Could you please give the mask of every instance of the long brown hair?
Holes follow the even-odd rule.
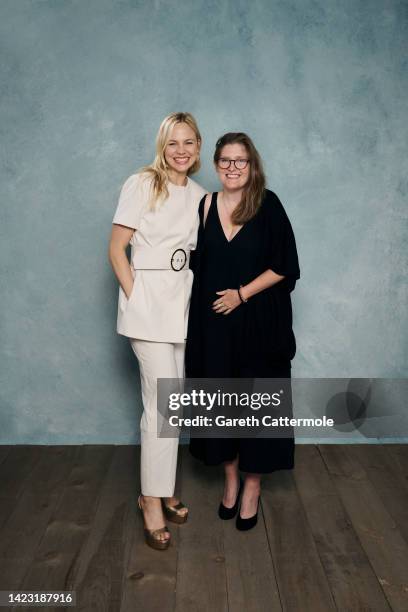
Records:
[[[242,198],[240,202],[232,214],[231,219],[234,223],[240,225],[250,220],[256,214],[259,209],[265,193],[265,189],[266,181],[261,158],[256,148],[251,139],[247,134],[240,132],[231,132],[225,134],[217,141],[213,159],[216,165],[221,156],[221,152],[224,146],[231,144],[240,144],[244,146],[246,150],[250,164],[249,175],[249,179],[243,191]]]
[[[172,128],[179,123],[185,123],[194,131],[199,148],[201,144],[201,135],[195,118],[189,112],[174,112],[164,118],[159,128],[156,139],[156,154],[153,162],[149,165],[141,168],[140,173],[146,173],[152,177],[152,188],[150,200],[150,205],[153,209],[157,202],[168,197],[169,193],[167,186],[168,180],[168,165],[165,159],[165,149],[170,139]],[[198,154],[197,160],[188,171],[187,175],[193,174],[199,170],[200,166],[200,158]]]

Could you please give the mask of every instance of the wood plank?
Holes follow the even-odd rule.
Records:
[[[109,446],[81,446],[66,484],[56,507],[48,523],[42,540],[35,553],[33,562],[26,575],[20,588],[24,590],[56,590],[65,589],[70,574],[70,570],[84,543],[90,531],[99,498],[101,485],[111,463],[113,452],[113,448]]]
[[[1,464],[10,452],[13,447],[12,445],[0,445],[0,464]]]
[[[50,446],[43,448],[40,458],[31,473],[30,478],[26,480],[24,488],[13,511],[4,525],[0,533],[0,589],[17,591],[32,561],[33,557],[64,487],[66,479],[70,473],[77,448],[73,447]],[[33,447],[29,448],[33,453]]]
[[[228,610],[227,586],[222,521],[217,518],[217,510],[222,492],[221,468],[210,468],[203,465],[189,455],[188,447],[179,447],[183,457],[181,482],[183,500],[190,509],[189,521],[180,527],[177,574],[176,611],[181,612],[223,612]]]
[[[277,612],[282,610],[272,558],[270,553],[263,514],[261,507],[258,516],[258,525],[248,532],[241,532],[236,529],[235,520],[223,521],[224,549],[225,553],[228,596],[228,605],[230,610],[250,612],[264,612],[268,610]]]
[[[383,445],[390,457],[392,457],[395,463],[395,465],[399,471],[406,484],[408,484],[408,444],[391,444],[387,445]]]
[[[319,449],[356,532],[375,572],[391,607],[396,612],[408,610],[408,546],[394,521],[388,512],[362,466],[352,458],[349,445],[319,445]]]
[[[39,461],[44,450],[44,446],[14,446],[6,455],[0,465],[0,529],[9,517],[17,503],[19,497],[24,489],[25,484]]]
[[[364,445],[352,446],[349,450],[351,458],[362,466],[386,509],[397,525],[406,542],[408,543],[408,483],[401,472],[395,468],[393,459],[382,445],[373,445]]]
[[[122,596],[122,584],[124,579],[125,559],[127,545],[126,520],[135,483],[136,449],[132,446],[115,446],[113,450],[113,457],[101,490],[98,507],[87,539],[71,567],[66,580],[66,589],[76,591],[77,605],[78,610],[119,610]]]
[[[263,477],[261,500],[273,562],[275,567],[278,586],[283,609],[289,612],[328,612],[336,610],[336,608],[300,498],[296,486],[292,470],[280,470]]]
[[[296,450],[296,464],[294,474],[297,487],[316,545],[317,550],[326,574],[338,610],[349,610],[358,611],[369,610],[375,612],[389,611],[390,607],[374,572],[344,510],[341,501],[316,445],[299,445]]]
[[[186,525],[178,526],[172,522],[167,523],[171,534],[171,543],[168,549],[163,551],[154,550],[145,543],[143,528],[143,516],[135,504],[140,491],[140,447],[138,447],[137,460],[134,479],[132,486],[131,508],[128,513],[125,528],[126,537],[129,545],[126,560],[125,580],[123,584],[123,594],[120,612],[133,612],[137,610],[148,610],[166,612],[174,611],[176,583],[178,544],[178,535],[179,529],[184,529]],[[176,480],[176,494],[180,492],[179,476]],[[178,477],[180,474],[180,462],[182,458],[179,452],[178,463]]]

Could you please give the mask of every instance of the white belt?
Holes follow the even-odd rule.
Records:
[[[146,269],[157,270],[170,270],[179,271],[189,268],[190,251],[182,248],[175,249],[171,249],[155,247],[138,247],[132,246],[131,259],[132,265],[135,270],[142,270]]]

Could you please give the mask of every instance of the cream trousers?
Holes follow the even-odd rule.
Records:
[[[159,438],[157,432],[158,417],[157,402],[157,378],[164,378],[180,379],[184,377],[184,363],[185,343],[167,343],[147,341],[131,338],[130,342],[139,364],[143,409],[140,425],[141,437],[141,493],[146,496],[163,497],[172,497],[174,493],[177,463],[178,443],[178,438]]]

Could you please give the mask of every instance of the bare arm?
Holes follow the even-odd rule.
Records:
[[[206,196],[204,204],[203,225],[205,226],[206,221],[209,210],[209,209],[211,202],[212,194],[210,193],[209,192]]]
[[[114,272],[128,299],[131,293],[133,285],[133,277],[128,259],[126,253],[126,248],[135,230],[121,225],[113,224],[109,246],[108,256]]]
[[[244,299],[248,299],[254,295],[274,285],[284,279],[285,277],[277,274],[270,269],[268,269],[253,280],[249,283],[241,288],[240,291],[241,295]]]
[[[240,288],[240,294],[244,300],[248,299],[254,295],[274,285],[286,277],[277,274],[270,269],[268,269],[262,273],[248,284]],[[227,289],[216,293],[221,297],[213,302],[213,308],[217,313],[228,314],[242,303],[237,289]]]

